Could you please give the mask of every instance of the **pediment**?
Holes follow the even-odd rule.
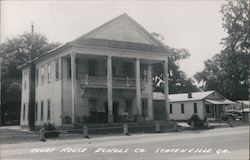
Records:
[[[126,14],[124,14],[104,24],[90,32],[77,39],[76,41],[81,41],[81,39],[99,39],[115,41],[126,42],[144,44],[157,46],[161,46],[159,42],[148,32],[140,25],[136,22],[130,17]]]

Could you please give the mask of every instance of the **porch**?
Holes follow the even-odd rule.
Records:
[[[209,120],[221,120],[224,115],[225,115],[226,107],[228,105],[232,104],[233,102],[229,100],[225,99],[205,99],[205,115],[208,119]]]
[[[68,106],[64,106],[65,110],[62,114],[62,124],[104,123],[131,122],[139,121],[138,122],[153,120],[152,101],[152,95],[153,91],[152,86],[152,65],[156,63],[162,63],[161,61],[153,60],[146,60],[138,58],[104,56],[73,53],[62,58],[63,64],[63,68],[66,72],[62,74],[68,75],[63,80],[72,87],[65,86],[65,91],[71,91],[71,97],[66,97],[71,100],[71,109],[67,108],[66,107],[70,107],[68,101],[64,103]],[[99,88],[98,92],[86,94],[89,90],[94,90]],[[115,93],[118,90],[122,90],[123,95]],[[79,112],[80,107],[83,111]],[[167,65],[163,66],[167,68]]]

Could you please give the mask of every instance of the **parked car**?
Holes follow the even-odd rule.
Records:
[[[223,115],[222,119],[225,120],[225,121],[230,119],[235,120],[237,119],[242,120],[243,116],[242,118],[242,113],[238,111],[228,111]]]
[[[227,111],[230,113],[234,114],[236,119],[242,120],[243,116],[242,117],[242,112],[236,111]]]

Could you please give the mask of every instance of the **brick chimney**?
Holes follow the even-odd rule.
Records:
[[[192,92],[188,92],[188,98],[192,98]]]

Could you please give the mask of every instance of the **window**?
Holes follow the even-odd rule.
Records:
[[[97,100],[95,99],[89,99],[89,103],[90,111],[97,111]]]
[[[40,70],[36,69],[36,77],[35,82],[36,80],[36,86],[38,86],[38,81],[39,75],[39,71]]]
[[[27,84],[26,76],[25,75],[24,84],[24,90],[26,90]]]
[[[51,102],[49,98],[47,101],[47,120],[50,120],[51,114]]]
[[[194,113],[197,113],[197,103],[194,103]]]
[[[128,112],[128,115],[131,116],[132,116],[132,101],[130,100],[126,100],[126,105],[125,112]]]
[[[141,65],[140,70],[140,78],[144,80],[148,79],[147,78],[147,66],[145,65]]]
[[[23,87],[25,91],[27,87],[27,75],[28,74],[24,73],[23,78]]]
[[[97,74],[97,61],[95,60],[89,60],[88,63],[88,75],[91,76],[96,76]]]
[[[124,65],[124,77],[126,78],[127,77],[131,78],[132,76],[132,64],[128,62],[125,62]]]
[[[45,102],[41,101],[41,106],[40,119],[43,120],[43,115],[44,103]]]
[[[51,79],[51,67],[50,62],[47,66],[47,82],[50,83]]]
[[[142,99],[142,109],[143,113],[142,113],[144,117],[147,117],[148,115],[148,105],[147,101],[148,103],[147,99]]]
[[[38,111],[38,105],[36,101],[35,108],[35,121],[37,121],[38,117],[37,115]]]
[[[71,59],[69,58],[65,59],[67,60],[67,75],[70,79],[71,75]]]
[[[208,105],[206,105],[206,113],[211,113],[210,106]]]
[[[58,80],[59,78],[59,60],[56,60],[55,63],[55,79]]]
[[[26,106],[27,105],[23,104],[23,120],[25,120],[26,110]]]
[[[184,104],[181,104],[181,113],[184,114]]]
[[[170,114],[172,114],[172,104],[170,104]]]
[[[44,67],[42,67],[41,70],[41,85],[45,84],[44,83]]]

